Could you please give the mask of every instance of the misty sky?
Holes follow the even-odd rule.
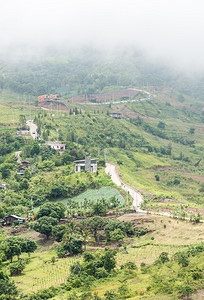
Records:
[[[103,0],[5,0],[1,0],[0,35],[1,46],[0,51],[1,55],[8,53],[13,55],[17,54],[25,55],[26,51],[31,50],[35,53],[41,53],[46,48],[51,46],[64,47],[80,47],[84,45],[98,47],[106,49],[129,45],[134,45],[140,49],[145,50],[151,57],[163,60],[186,67],[204,68],[204,61],[203,57],[204,49],[204,0]]]

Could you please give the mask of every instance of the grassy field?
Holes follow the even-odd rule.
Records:
[[[72,199],[77,202],[81,204],[83,203],[85,199],[88,200],[100,200],[103,198],[107,200],[111,199],[110,198],[115,196],[120,202],[122,204],[124,203],[124,199],[123,197],[117,189],[110,187],[103,187],[101,188],[88,190],[73,198]],[[53,202],[61,202],[65,204],[66,206],[67,202],[67,199],[59,199],[56,201]]]

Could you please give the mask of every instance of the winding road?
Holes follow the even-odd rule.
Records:
[[[146,211],[141,209],[141,204],[143,200],[143,198],[140,192],[137,191],[137,190],[123,182],[119,176],[116,167],[117,167],[115,164],[111,163],[106,163],[106,167],[105,170],[106,174],[110,175],[112,180],[116,185],[121,187],[124,190],[129,193],[133,200],[132,206],[137,214],[148,214],[164,216],[170,217],[172,218],[173,217],[170,212],[154,212]],[[190,221],[190,218],[186,217],[183,219]],[[204,220],[200,220],[201,223],[204,223]],[[178,218],[176,215],[175,218]]]
[[[130,194],[130,195],[133,199],[132,207],[135,208],[136,212],[139,213],[148,213],[145,211],[141,210],[141,204],[143,200],[143,198],[140,192],[137,191],[137,190],[123,182],[119,176],[116,169],[116,165],[111,163],[106,163],[105,173],[110,175],[112,180],[117,186],[121,186],[121,188]]]
[[[149,91],[140,90],[142,89],[138,89],[135,91],[142,92],[144,95],[145,93],[148,97],[147,98],[133,99],[116,101],[108,102],[99,102],[95,103],[93,102],[89,103],[91,102],[85,103],[78,103],[81,105],[105,105],[125,103],[129,103],[143,101],[148,101],[146,100],[151,101],[149,100],[153,101],[155,99],[156,95],[153,95],[148,92]]]

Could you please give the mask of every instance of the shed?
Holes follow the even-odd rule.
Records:
[[[121,118],[121,113],[115,113],[117,112],[114,113],[110,113],[110,116],[114,118],[119,119]]]
[[[24,223],[25,222],[25,218],[22,218],[18,216],[14,215],[10,215],[6,217],[5,216],[5,220],[6,224],[10,224],[16,222],[20,223]]]

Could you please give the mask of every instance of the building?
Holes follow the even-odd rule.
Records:
[[[54,100],[59,101],[60,100],[60,96],[57,94],[55,95],[42,95],[38,97],[38,102],[47,101],[56,101]]]
[[[86,156],[84,160],[78,160],[74,161],[75,165],[75,173],[77,173],[83,171],[87,171],[93,173],[97,172],[97,160],[98,160],[97,158],[93,159],[92,160],[90,156]]]
[[[117,119],[121,119],[121,113],[110,113],[110,116]]]
[[[30,135],[30,131],[28,130],[19,130],[21,131],[17,131],[17,135],[27,135],[25,136]]]
[[[18,223],[16,222],[20,223],[24,223],[25,222],[25,218],[22,218],[18,216],[14,215],[10,215],[6,217],[5,216],[5,220],[6,224],[11,224],[15,222]]]
[[[31,164],[29,161],[22,161],[21,164],[23,167],[30,168]]]
[[[24,175],[24,172],[27,168],[23,166],[20,166],[17,171],[17,174],[20,175]]]
[[[4,183],[0,183],[0,189],[6,189],[6,184]]]
[[[62,143],[48,141],[47,143],[46,141],[46,145],[51,147],[53,149],[63,151],[65,150],[65,144],[60,144]]]

